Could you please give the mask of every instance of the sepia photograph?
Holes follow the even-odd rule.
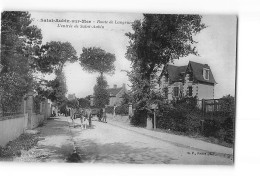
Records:
[[[0,164],[9,162],[30,163],[62,163],[99,164],[139,164],[192,165],[224,165],[233,166],[235,158],[236,92],[238,16],[234,14],[215,14],[145,13],[32,11],[1,11],[0,98]]]

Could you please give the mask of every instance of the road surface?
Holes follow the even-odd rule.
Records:
[[[233,165],[233,156],[229,154],[224,156],[221,152],[231,153],[229,149],[214,144],[206,143],[202,141],[193,139],[187,137],[161,133],[154,131],[128,126],[120,126],[118,122],[108,120],[108,123],[106,123],[95,121],[92,122],[92,127],[87,127],[87,129],[81,129],[79,119],[75,119],[75,129],[72,124],[70,118],[61,116],[53,118],[47,121],[43,126],[36,129],[39,133],[40,140],[35,147],[27,151],[22,151],[21,157],[16,157],[13,161],[28,162],[71,162],[94,163],[118,163],[122,164],[126,163],[141,164],[210,164]],[[209,149],[212,151],[204,151]]]
[[[217,156],[199,149],[193,149],[174,143],[166,141],[163,139],[157,138],[131,130],[131,128],[123,128],[114,124],[95,121],[93,121],[93,127],[82,130],[79,126],[75,128],[71,128],[73,138],[77,152],[80,156],[82,162],[91,163],[117,163],[156,164],[154,163],[163,164],[229,164],[233,164],[232,158],[226,157],[221,155]]]

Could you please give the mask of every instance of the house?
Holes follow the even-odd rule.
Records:
[[[68,94],[68,99],[69,101],[77,99],[76,98],[75,93],[73,94]]]
[[[116,105],[116,106],[120,105],[123,99],[123,97],[121,97],[125,94],[123,93],[127,93],[126,87],[124,83],[122,86],[123,87],[117,87],[117,85],[114,85],[113,88],[108,88],[107,90],[109,94],[109,102],[108,106],[112,106]],[[90,95],[89,98],[90,96],[90,105],[93,106],[94,106],[94,95]]]
[[[123,99],[123,97],[121,97],[125,94],[123,93],[127,93],[126,87],[124,83],[122,86],[123,87],[117,87],[117,85],[114,85],[113,88],[109,88],[107,89],[109,94],[109,106],[120,105]]]
[[[217,84],[215,80],[212,72],[208,64],[203,64],[191,61],[189,61],[188,65],[182,66],[176,66],[168,64],[163,70],[160,79],[159,87],[161,92],[163,93],[168,100],[176,100],[182,97],[193,97],[197,96],[198,99],[214,99],[214,86]]]

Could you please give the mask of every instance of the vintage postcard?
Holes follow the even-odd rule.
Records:
[[[2,11],[1,16],[0,98],[0,162],[31,162],[84,163],[146,164],[222,165],[234,165],[236,101],[236,71],[237,15],[177,14],[110,13],[11,11]]]

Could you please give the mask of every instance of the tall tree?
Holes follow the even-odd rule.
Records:
[[[82,50],[82,54],[81,54],[79,59],[80,61],[80,63],[84,70],[91,73],[96,72],[100,73],[102,76],[104,73],[113,74],[115,70],[115,68],[114,63],[116,59],[114,54],[112,54],[103,50],[103,49],[95,47],[85,48],[85,46]]]
[[[69,62],[70,63],[76,62],[77,60],[76,51],[72,45],[68,42],[61,42],[51,41],[42,46],[40,50],[39,51],[38,56],[39,56],[36,62],[35,68],[41,72],[42,73],[55,73],[56,77],[54,80],[49,81],[45,84],[45,88],[39,87],[38,86],[38,91],[45,95],[48,98],[56,102],[58,106],[59,106],[63,105],[66,99],[67,88],[66,85],[66,78],[63,71],[64,65]]]
[[[76,55],[76,51],[73,46],[69,42],[51,41],[52,42],[48,42],[39,49],[37,63],[35,66],[40,72],[47,73],[51,73],[56,72],[54,73],[58,74],[63,71],[63,68],[66,63],[73,63],[77,61],[78,59]]]
[[[36,56],[35,52],[40,46],[42,38],[41,30],[36,27],[31,25],[31,20],[29,12],[10,11],[2,12],[1,21],[1,63],[3,67],[0,73],[1,104],[2,109],[5,111],[10,111],[14,112],[19,107],[19,103],[23,95],[32,87],[33,82],[33,70],[31,68],[35,60]]]
[[[107,90],[108,85],[106,79],[105,81],[104,75],[103,77],[102,75],[97,78],[97,83],[94,87],[94,105],[99,108],[104,108],[109,102],[109,94]]]
[[[81,108],[86,108],[90,106],[90,100],[89,102],[88,97],[84,98],[79,98],[78,100],[80,109]]]
[[[95,47],[92,47],[88,48],[83,48],[79,59],[80,63],[84,70],[91,73],[96,72],[100,73],[100,75],[97,79],[97,83],[94,88],[94,105],[97,107],[102,108],[109,103],[109,94],[107,90],[108,85],[103,74],[105,73],[109,74],[113,74],[115,70],[114,62],[116,61],[115,55],[105,51],[103,49]]]
[[[125,34],[130,39],[126,54],[127,59],[131,61],[132,65],[132,70],[128,74],[132,83],[132,89],[135,102],[140,105],[140,109],[148,109],[149,101],[151,98],[152,90],[158,71],[162,69],[167,64],[175,59],[187,56],[191,54],[197,55],[198,53],[195,46],[196,42],[193,37],[206,27],[201,21],[202,17],[199,15],[186,15],[184,14],[180,15],[158,14],[144,14],[143,20],[138,20],[133,23],[132,27],[134,32]]]

